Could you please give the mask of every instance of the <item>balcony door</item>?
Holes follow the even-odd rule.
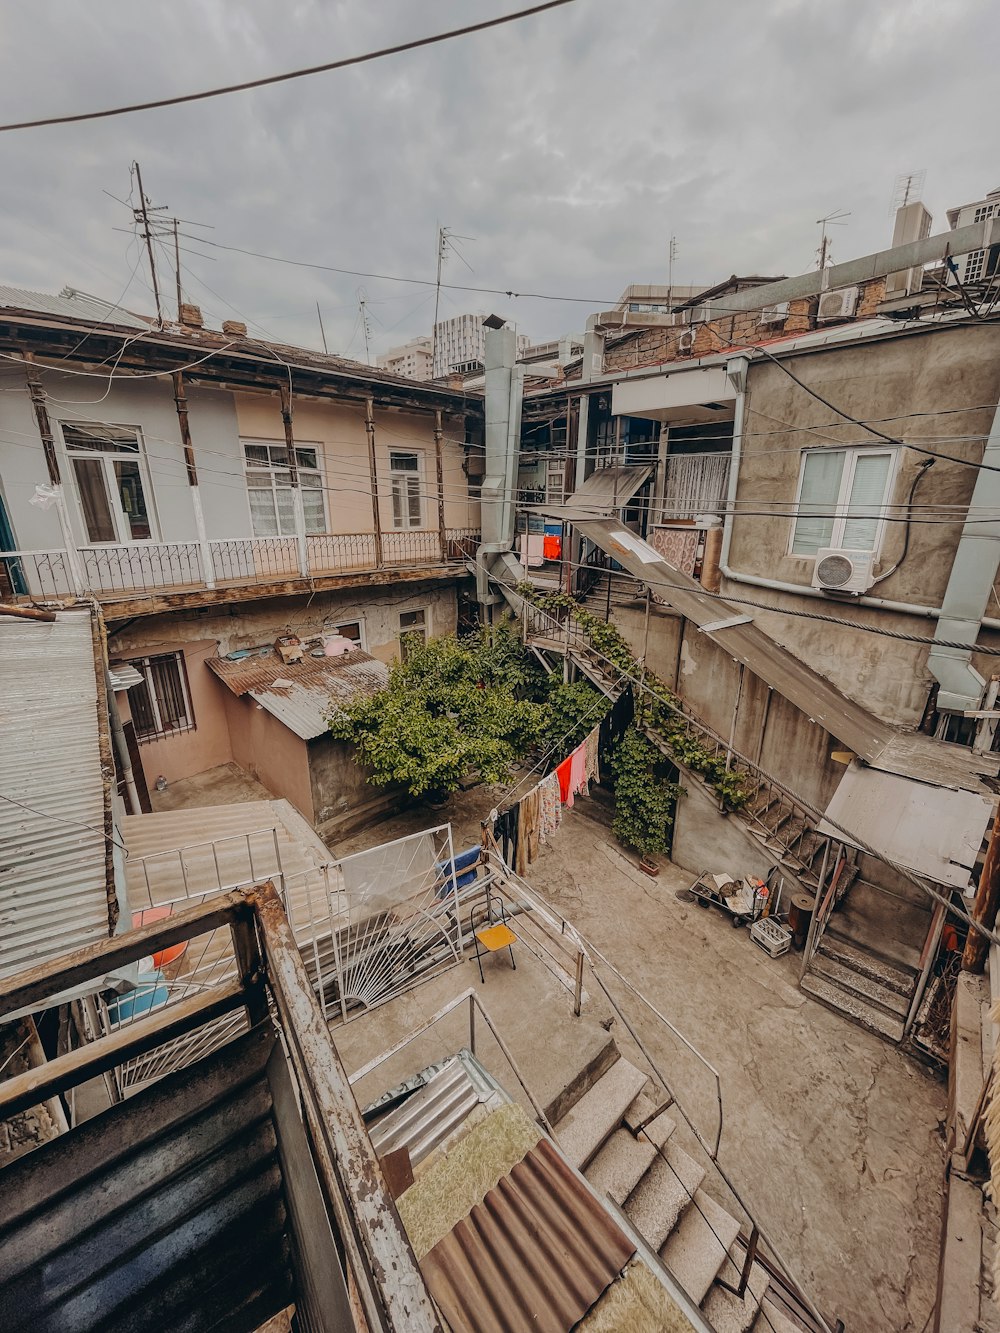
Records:
[[[132,428],[94,423],[62,423],[62,430],[69,466],[77,496],[84,540],[88,544],[128,544],[154,539],[154,534],[147,479],[138,431]]]

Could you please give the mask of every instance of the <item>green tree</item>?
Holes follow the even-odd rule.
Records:
[[[645,856],[668,851],[676,801],[684,789],[669,779],[666,772],[668,767],[659,751],[634,727],[629,727],[612,756],[610,766],[614,780],[615,814],[612,828],[615,835],[621,842]]]

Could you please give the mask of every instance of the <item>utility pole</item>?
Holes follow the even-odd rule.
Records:
[[[179,218],[173,217],[172,222],[174,242],[175,262],[176,290],[177,318],[179,324],[181,321],[181,306],[183,302],[182,294],[179,238]]]
[[[369,330],[366,309],[366,298],[364,292],[360,290],[359,295],[359,310],[364,339],[366,364],[371,364],[369,341]]]
[[[435,304],[432,331],[432,377],[435,373],[435,367],[437,343],[437,329],[439,317],[439,307],[443,260],[445,256],[447,245],[447,229],[440,225],[438,229],[436,275]]]
[[[140,199],[140,207],[133,210],[136,221],[141,221],[143,230],[142,234],[146,245],[150,268],[153,291],[156,308],[158,324],[162,327],[163,317],[152,241],[153,237],[149,218],[150,206],[143,189],[140,168],[138,162],[134,161],[133,165],[135,170]]]
[[[848,210],[835,210],[832,214],[817,220],[817,225],[821,225],[821,241],[817,252],[818,256],[818,268],[821,272],[826,268],[832,243],[827,234],[827,226],[832,225],[847,225],[845,219],[852,215]]]
[[[321,335],[324,353],[328,355],[328,347],[319,303],[317,299],[316,304],[316,308]]]

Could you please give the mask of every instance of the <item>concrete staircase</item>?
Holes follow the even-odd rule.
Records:
[[[602,1196],[608,1196],[621,1208],[718,1333],[802,1333],[802,1326],[792,1322],[779,1308],[780,1298],[765,1267],[754,1261],[746,1291],[741,1298],[721,1283],[738,1289],[745,1251],[739,1245],[740,1223],[703,1188],[707,1171],[674,1139],[675,1122],[665,1110],[659,1113],[647,1090],[647,1076],[619,1054],[603,1075],[584,1092],[555,1125],[555,1134],[565,1154]]]

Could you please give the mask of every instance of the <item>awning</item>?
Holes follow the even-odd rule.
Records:
[[[964,790],[951,790],[865,767],[854,760],[846,771],[828,807],[819,831],[858,845],[863,841],[885,857],[936,883],[964,890],[970,889],[972,872],[987,827],[993,816],[993,800]],[[853,836],[845,837],[835,825],[840,825]]]
[[[603,514],[613,514],[627,504],[641,488],[653,473],[654,464],[617,466],[598,469],[586,480],[582,486],[567,498],[561,509],[578,511],[582,516],[591,517]]]

